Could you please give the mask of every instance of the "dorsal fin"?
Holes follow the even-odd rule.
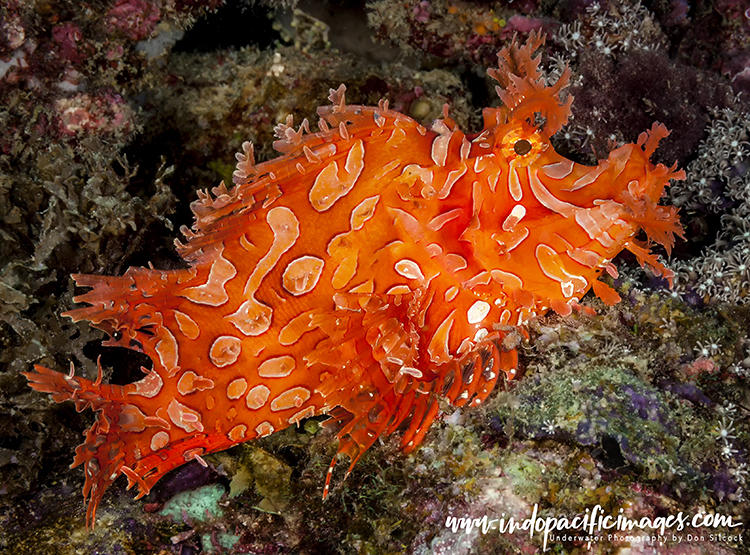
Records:
[[[199,199],[190,205],[196,219],[191,230],[184,226],[181,230],[187,239],[187,243],[175,242],[179,254],[186,260],[195,261],[213,244],[240,233],[251,233],[257,214],[262,212],[282,196],[304,195],[305,199],[317,177],[324,171],[331,172],[333,163],[343,167],[351,151],[358,143],[378,140],[387,141],[392,135],[412,132],[424,135],[430,132],[414,120],[398,112],[389,110],[387,101],[381,101],[378,107],[349,106],[344,103],[344,85],[329,95],[334,105],[319,108],[318,113],[321,117],[320,132],[310,133],[306,119],[295,131],[291,116],[283,123],[276,126],[275,131],[278,138],[273,147],[284,155],[263,163],[255,164],[253,144],[243,143],[243,151],[236,155],[238,162],[233,178],[236,185],[229,190],[223,182],[211,191],[198,191]]]

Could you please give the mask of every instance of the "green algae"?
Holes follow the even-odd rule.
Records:
[[[194,522],[205,522],[222,516],[225,512],[219,505],[219,501],[225,492],[225,487],[216,484],[202,487],[195,490],[178,493],[166,502],[159,514],[170,518],[176,523],[183,522],[185,517]]]
[[[222,553],[232,552],[233,548],[240,542],[240,536],[233,534],[219,531],[213,534],[203,534],[201,537],[203,552],[207,554]]]

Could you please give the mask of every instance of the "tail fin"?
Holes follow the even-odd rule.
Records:
[[[71,372],[67,375],[38,365],[34,367],[35,372],[21,372],[29,380],[29,386],[38,391],[51,394],[55,402],[74,401],[79,412],[89,407],[96,411],[101,411],[92,427],[87,431],[84,443],[77,447],[74,461],[71,468],[84,464],[85,483],[83,489],[84,499],[88,499],[86,526],[93,528],[97,508],[106,490],[119,475],[125,454],[120,445],[111,442],[110,432],[115,420],[112,414],[112,392],[122,397],[122,386],[112,385],[101,386],[101,365],[97,380],[93,382],[85,378],[74,376],[74,369],[71,362]]]
[[[85,477],[83,495],[87,503],[86,527],[93,529],[98,506],[107,488],[122,474],[128,478],[128,489],[137,484],[139,491],[138,498],[148,494],[152,486],[167,472],[193,459],[203,464],[200,454],[230,447],[232,442],[221,437],[207,438],[207,434],[185,434],[168,423],[168,411],[153,410],[153,406],[159,406],[159,402],[150,403],[162,389],[161,378],[157,372],[144,369],[147,375],[138,382],[124,386],[101,384],[101,367],[96,381],[74,376],[72,369],[68,375],[36,365],[33,372],[23,372],[31,387],[39,392],[50,393],[56,402],[73,401],[78,411],[90,408],[98,412],[96,421],[86,433],[85,441],[77,447],[72,468],[83,464]]]

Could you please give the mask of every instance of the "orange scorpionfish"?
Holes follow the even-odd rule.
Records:
[[[602,272],[617,275],[611,260],[626,248],[658,275],[672,275],[635,237],[640,228],[669,251],[680,228],[675,208],[656,205],[669,179],[684,179],[684,172],[648,160],[668,131],[659,123],[591,168],[561,157],[549,140],[568,120],[573,97],[563,95],[571,72],[568,68],[552,86],[546,83],[534,54],[545,39],[533,32],[523,46],[514,41],[499,53],[499,67],[489,71],[504,106],[484,109],[484,131],[472,137],[463,133],[446,113],[428,129],[382,102],[376,107],[345,105],[343,85],[329,96],[334,105],[318,108],[320,132],[311,133],[306,119],[296,131],[289,120],[277,127],[279,158],[255,165],[251,143],[244,143],[231,191],[223,183],[191,204],[196,222],[177,249],[190,268],[167,271],[132,267],[121,277],[74,274],[76,285],[93,288],[73,300],[89,305],[64,313],[75,321],[86,320],[111,336],[104,344],[142,351],[154,362],[140,381],[120,387],[90,380],[38,366],[26,375],[32,388],[99,413],[73,461],[85,469],[84,497],[89,499],[86,521],[91,526],[105,490],[122,474],[145,495],[166,472],[205,455],[272,433],[322,413],[340,426],[338,453],[347,454],[352,466],[379,437],[402,429],[401,446],[406,453],[417,447],[438,415],[440,397],[456,407],[480,405],[493,389],[501,371],[508,380],[516,374],[520,325],[551,308],[566,316],[590,287],[608,305],[619,301],[618,293],[597,279]],[[326,476],[325,497],[336,460],[334,456]]]

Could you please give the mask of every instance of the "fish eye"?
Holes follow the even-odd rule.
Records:
[[[528,140],[524,139],[519,139],[514,143],[513,148],[516,154],[520,156],[524,156],[529,153],[532,149],[532,145]]]

